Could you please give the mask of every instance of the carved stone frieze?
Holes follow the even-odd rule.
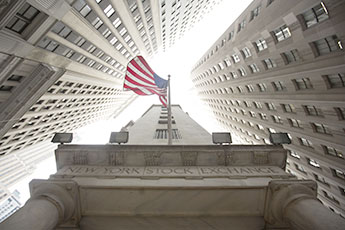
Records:
[[[109,152],[109,165],[113,165],[114,166],[119,165],[123,165],[124,163],[124,152]]]
[[[270,162],[269,157],[267,153],[268,152],[253,152],[253,163],[258,165],[262,165],[269,164]]]
[[[180,152],[183,166],[195,166],[197,161],[198,153],[199,152]]]
[[[160,158],[162,154],[161,152],[144,152],[145,165],[148,166],[159,166],[160,164]]]
[[[88,153],[86,152],[75,152],[73,156],[73,163],[77,165],[87,165],[88,163]]]
[[[220,152],[222,153],[217,153],[218,161],[218,165],[226,166],[231,165],[234,163],[235,163],[235,159],[233,154],[229,152]]]

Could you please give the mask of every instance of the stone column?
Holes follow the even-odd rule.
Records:
[[[345,220],[325,207],[317,198],[317,184],[313,181],[300,181],[292,180],[280,181],[271,181],[268,189],[268,202],[266,206],[265,217],[266,221],[273,226],[282,226],[284,223],[290,225],[291,228],[297,230],[339,230],[344,229],[345,224]]]
[[[70,194],[66,190],[66,189],[49,181],[45,181],[44,183],[39,183],[33,189],[31,185],[31,197],[22,208],[17,211],[16,213],[0,224],[0,229],[13,230],[23,229],[28,230],[53,230],[58,224],[66,222],[73,215],[75,208],[75,202]]]

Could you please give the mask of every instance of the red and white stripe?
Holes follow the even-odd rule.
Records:
[[[154,80],[154,73],[145,60],[142,56],[137,56],[131,60],[127,66],[127,69],[124,84],[124,89],[129,89],[140,95],[150,95],[154,94],[158,95],[160,100],[165,107],[167,104],[167,90],[157,87]]]

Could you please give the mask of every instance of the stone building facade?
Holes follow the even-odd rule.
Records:
[[[316,180],[319,186],[318,195],[324,204],[339,215],[345,216],[345,162],[344,158],[345,118],[345,66],[344,62],[345,16],[343,12],[345,8],[345,2],[338,0],[326,0],[322,1],[310,0],[299,1],[255,0],[248,7],[229,27],[199,60],[191,71],[191,78],[201,98],[213,111],[218,120],[226,129],[240,137],[248,143],[268,143],[269,134],[276,132],[288,132],[293,143],[284,147],[289,150],[287,171],[294,174],[299,178]]]

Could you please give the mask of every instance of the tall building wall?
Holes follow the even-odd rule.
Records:
[[[162,145],[166,145],[168,141],[168,132],[167,127],[168,117],[168,113],[167,109],[159,105],[152,105],[144,115],[135,122],[127,126],[129,133],[129,139],[128,144],[141,144]],[[186,113],[182,109],[179,105],[172,105],[172,143],[175,144],[182,145],[186,144],[191,145],[195,144],[202,145],[207,145],[212,144],[211,135],[197,123]]]
[[[16,151],[25,151],[29,147],[50,140],[55,132],[69,132],[98,120],[116,116],[124,110],[137,96],[131,92],[122,91],[123,78],[127,63],[135,56],[140,54],[148,58],[157,53],[162,45],[162,15],[164,9],[173,8],[174,17],[167,17],[167,22],[170,26],[170,20],[175,20],[175,25],[182,19],[182,15],[187,14],[192,17],[191,23],[195,24],[197,15],[203,14],[203,6],[208,2],[203,0],[190,3],[186,1],[168,2],[162,7],[164,1],[152,0],[52,0],[48,1],[36,0],[20,0],[16,1],[1,1],[0,8],[0,163],[7,162]],[[11,176],[9,184],[13,184],[29,173],[16,159],[10,160],[11,173],[4,176]],[[42,154],[38,152],[32,159],[43,159]],[[185,31],[185,28],[178,27],[172,32]],[[24,159],[32,154],[23,154]],[[186,4],[191,7],[185,9]],[[167,10],[166,15],[171,13]]]
[[[268,143],[269,134],[273,132],[288,132],[293,144],[284,146],[290,151],[286,169],[300,178],[309,178],[317,181],[320,200],[332,210],[345,216],[345,162],[344,158],[345,116],[345,78],[344,49],[345,29],[344,1],[334,0],[317,1],[313,0],[297,1],[255,0],[248,7],[229,27],[224,33],[195,65],[191,73],[191,78],[198,91],[200,98],[212,109],[218,120],[225,128],[250,143]]]

